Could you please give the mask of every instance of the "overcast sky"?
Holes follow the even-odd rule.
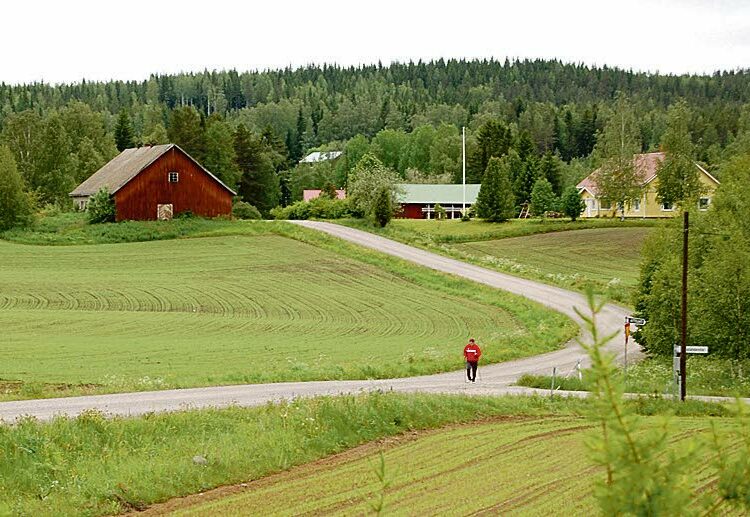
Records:
[[[347,1],[331,0],[200,1],[122,0],[118,2],[73,0],[48,2],[27,0],[2,5],[0,39],[0,82],[18,83],[42,80],[53,83],[87,80],[144,79],[150,74],[235,68],[239,71],[323,63],[355,64],[439,58],[558,58],[566,62],[615,66],[662,73],[701,73],[750,67],[750,3],[736,0],[646,0],[620,1],[556,0],[475,1],[471,0],[418,2],[406,0]]]

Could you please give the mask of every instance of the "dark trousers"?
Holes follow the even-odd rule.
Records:
[[[467,377],[471,382],[475,382],[476,378],[477,369],[478,363],[477,361],[467,361],[466,363]]]

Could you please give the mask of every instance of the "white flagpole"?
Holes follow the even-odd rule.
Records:
[[[462,216],[466,214],[466,167],[465,144],[465,125],[462,129]]]

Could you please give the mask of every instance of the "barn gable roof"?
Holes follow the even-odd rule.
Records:
[[[208,175],[233,195],[237,194],[176,144],[164,144],[162,145],[148,146],[136,148],[126,149],[103,166],[68,195],[72,197],[92,196],[105,187],[113,195],[146,168],[170,150],[176,148],[202,169]]]

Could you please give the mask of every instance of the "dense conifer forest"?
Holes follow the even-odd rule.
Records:
[[[527,201],[535,179],[542,173],[558,193],[588,173],[597,162],[592,152],[619,95],[625,97],[636,120],[639,146],[642,151],[659,149],[667,126],[669,107],[679,102],[688,112],[688,128],[696,159],[713,171],[728,156],[739,135],[750,128],[750,77],[747,71],[720,72],[713,75],[663,75],[545,60],[441,60],[348,67],[329,65],[249,72],[232,70],[153,76],[141,81],[80,82],[73,84],[0,85],[0,144],[8,145],[21,177],[37,203],[67,203],[67,192],[123,148],[171,141],[180,145],[265,213],[274,206],[298,199],[303,188],[345,185],[348,173],[368,151],[408,181],[458,181],[460,177],[460,127],[467,126],[470,181],[480,182],[490,158],[514,152],[518,168],[513,174],[518,202]],[[344,150],[344,156],[332,163],[301,167],[298,162],[309,150]]]

